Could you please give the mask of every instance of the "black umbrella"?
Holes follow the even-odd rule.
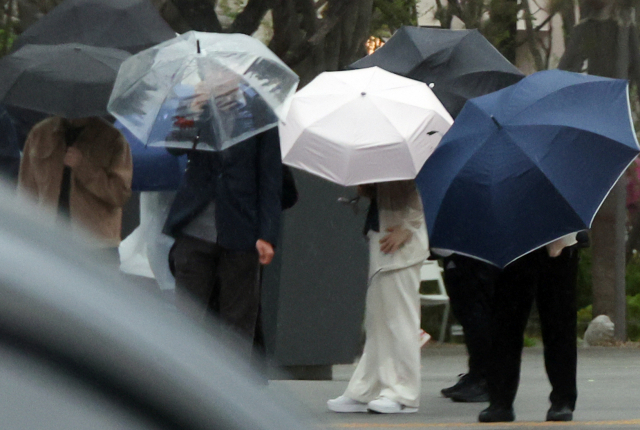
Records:
[[[404,26],[400,29],[380,48],[372,54],[348,66],[353,69],[376,66],[397,74],[424,82],[429,85],[451,115],[455,118],[462,108],[466,100],[493,92],[515,83],[525,76],[504,57],[476,30],[453,30],[411,27]]]
[[[120,64],[131,55],[127,52],[115,49],[91,47],[79,44],[49,45],[28,45],[11,54],[0,59],[0,102],[49,114],[72,118],[107,115],[106,108]]]
[[[66,0],[48,13],[19,36],[12,47],[14,51],[28,44],[56,45],[66,43],[80,43],[91,46],[115,48],[135,53],[176,36],[176,34],[162,18],[157,10],[149,0]]]

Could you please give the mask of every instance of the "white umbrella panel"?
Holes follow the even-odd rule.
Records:
[[[424,163],[434,150],[453,122],[451,116],[426,84],[387,72],[377,67],[357,70],[323,73],[293,96],[287,118],[279,124],[283,162],[344,186],[387,181],[414,179]]]

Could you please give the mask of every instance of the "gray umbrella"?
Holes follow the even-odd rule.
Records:
[[[135,53],[169,39],[175,37],[175,33],[167,23],[163,20],[158,11],[149,0],[65,0],[30,27],[18,37],[13,46],[13,51],[29,44],[39,44],[54,45],[66,43],[80,43],[92,46],[115,48]]]
[[[468,99],[484,95],[516,83],[525,76],[504,57],[477,30],[454,30],[405,26],[398,30],[380,49],[350,65],[351,70],[376,66],[391,72],[426,83],[433,91],[451,115],[455,119],[465,103]]]
[[[62,45],[27,45],[12,54],[0,59],[0,100],[4,103],[49,114],[72,118],[107,115],[106,108],[120,65],[131,54],[117,49],[92,47],[79,44],[64,44]]]

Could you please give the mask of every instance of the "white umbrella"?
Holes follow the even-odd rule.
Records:
[[[141,141],[148,145],[215,150],[221,150],[277,125],[278,117],[285,118],[289,102],[297,87],[299,77],[261,42],[247,35],[207,33],[191,31],[132,56],[120,68],[107,109]]]
[[[377,67],[358,70],[322,73],[293,97],[287,118],[280,124],[281,149],[284,163],[345,186],[386,181],[414,179],[426,160],[431,154],[453,122],[451,116],[426,84],[387,72]]]

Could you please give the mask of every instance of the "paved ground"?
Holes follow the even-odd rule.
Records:
[[[567,428],[607,430],[612,429],[640,429],[640,349],[637,345],[624,347],[579,348],[578,383],[579,396],[573,423],[544,423],[548,405],[549,384],[545,374],[541,347],[525,348],[520,387],[515,405],[517,423],[499,424],[481,424],[477,422],[478,413],[486,407],[487,403],[464,404],[454,403],[440,395],[440,389],[455,383],[457,374],[465,371],[466,355],[462,345],[434,345],[423,348],[422,367],[422,391],[420,411],[415,414],[393,415],[363,414],[335,414],[326,409],[326,400],[342,393],[353,370],[353,365],[333,366],[333,381],[271,381],[267,389],[276,394],[282,393],[291,394],[309,414],[310,427],[342,429],[464,429],[473,427],[487,429],[534,429]]]

